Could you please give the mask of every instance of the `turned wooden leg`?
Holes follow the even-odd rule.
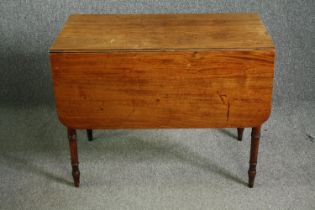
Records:
[[[237,128],[238,136],[238,140],[241,141],[243,136],[244,128]]]
[[[256,173],[256,169],[257,161],[259,146],[260,136],[260,132],[261,126],[257,126],[259,127],[253,127],[252,129],[251,136],[251,140],[250,157],[248,174],[249,180],[248,185],[251,189],[254,185],[254,184]]]
[[[77,187],[79,187],[80,181],[80,175],[78,157],[77,146],[76,131],[75,129],[69,128],[68,129],[68,137],[70,149],[71,160],[72,170],[72,174],[74,182],[74,185]]]
[[[92,141],[93,139],[93,134],[92,129],[87,129],[87,136],[89,141]]]

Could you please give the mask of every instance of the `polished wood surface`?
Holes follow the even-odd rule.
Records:
[[[275,53],[273,42],[258,15],[251,13],[236,13],[232,14],[151,14],[99,15],[71,15],[50,49],[50,57],[56,106],[59,119],[68,129],[73,177],[75,186],[79,186],[80,177],[75,129],[87,129],[88,140],[93,140],[92,129],[131,128],[198,128],[231,127],[238,128],[238,140],[242,139],[244,128],[252,127],[248,186],[253,187],[255,178],[261,125],[268,119],[271,110]]]
[[[71,15],[65,24],[61,32],[50,49],[50,52],[101,52],[115,50],[136,50],[163,51],[184,50],[243,49],[274,48],[272,40],[268,34],[266,29],[259,16],[254,13],[231,13],[229,14],[127,14],[123,15],[119,14],[93,15],[88,14],[82,15],[81,14]]]
[[[253,127],[261,124],[270,116],[271,104],[274,58],[274,50],[231,51],[225,50],[224,51],[194,52],[187,51],[175,52],[122,52],[100,53],[54,53],[50,55],[52,68],[57,111],[60,121],[65,125],[69,127],[86,129],[101,128],[199,128],[222,127]]]

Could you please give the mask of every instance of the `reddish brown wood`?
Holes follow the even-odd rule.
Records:
[[[50,49],[51,52],[102,52],[112,50],[121,51],[125,50],[140,51],[146,50],[163,51],[203,49],[207,50],[220,49],[246,49],[273,48],[273,42],[262,22],[258,14],[250,13],[230,13],[224,14],[220,13],[218,14],[103,14],[99,15],[93,14],[75,14],[70,16],[59,35]]]
[[[241,141],[243,136],[244,128],[237,128],[238,136],[238,140]]]
[[[92,129],[129,128],[194,128],[229,127],[238,128],[238,140],[242,139],[244,127],[253,127],[251,145],[249,175],[249,188],[254,186],[259,141],[260,127],[255,127],[267,120],[271,111],[275,52],[273,42],[258,14],[238,13],[240,14],[157,14],[135,15],[71,15],[50,49],[50,56],[57,114],[60,120],[68,129],[74,185],[78,187],[80,174],[78,164],[76,134],[74,129],[87,129],[88,140],[93,140]]]
[[[89,141],[92,141],[93,139],[93,133],[92,129],[87,129],[87,136]]]
[[[80,129],[141,128],[180,128],[251,127],[261,124],[268,119],[271,110],[272,88],[274,61],[274,49],[254,50],[212,50],[208,51],[140,52],[80,53],[50,53],[57,111],[60,120],[65,126]]]
[[[257,126],[259,127],[254,127],[252,128],[251,137],[251,143],[250,154],[250,158],[248,174],[249,180],[248,185],[251,189],[254,185],[254,184],[256,173],[256,169],[257,161],[259,146],[260,136],[260,132],[261,126]]]
[[[72,170],[72,174],[74,182],[74,185],[77,187],[79,187],[80,181],[80,175],[78,158],[76,132],[76,130],[71,128],[68,128],[68,137],[70,149],[71,160]]]

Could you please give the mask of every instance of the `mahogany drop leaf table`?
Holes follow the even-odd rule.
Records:
[[[261,126],[268,118],[271,112],[275,51],[272,40],[259,16],[254,13],[232,13],[228,14],[109,14],[105,15],[75,14],[70,16],[50,49],[50,57],[56,108],[59,120],[68,128],[73,180],[78,188],[80,176],[78,159],[76,129],[87,129],[89,141],[93,138],[92,129],[147,128],[237,128],[239,141],[241,140],[244,128],[248,127],[252,128],[249,168],[248,173],[249,179],[248,186],[253,187],[255,177]]]

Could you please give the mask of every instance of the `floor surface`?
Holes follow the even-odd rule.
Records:
[[[78,145],[81,176],[81,188],[73,188],[66,130],[59,122],[53,108],[45,107],[28,108],[0,107],[0,209],[138,209],[261,209],[315,209],[315,103],[305,103],[298,105],[279,105],[275,107],[269,120],[263,127],[255,186],[252,190],[246,186],[250,143],[250,129],[246,129],[242,143],[236,140],[236,129],[197,129],[147,130],[96,130],[94,142],[88,142],[85,131],[78,131],[79,140]]]

